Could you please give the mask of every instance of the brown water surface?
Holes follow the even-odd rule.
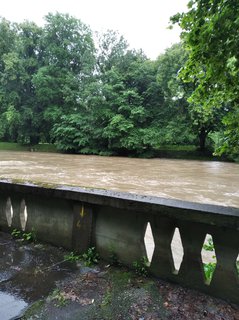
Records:
[[[40,182],[98,188],[170,198],[179,199],[203,203],[219,204],[221,205],[239,207],[239,165],[234,163],[201,161],[162,159],[142,159],[115,157],[85,156],[83,155],[70,155],[46,153],[22,152],[0,151],[0,178],[21,179],[28,181]]]

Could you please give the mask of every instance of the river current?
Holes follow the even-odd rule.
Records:
[[[119,191],[177,199],[202,203],[219,204],[217,205],[239,207],[239,164],[213,161],[178,160],[170,159],[141,159],[117,157],[86,156],[84,155],[69,155],[52,153],[19,152],[7,151],[0,151],[0,178],[21,179],[25,181],[50,183],[62,185],[69,185],[98,188]]]

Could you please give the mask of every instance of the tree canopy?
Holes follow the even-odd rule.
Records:
[[[238,143],[238,55],[234,41],[238,43],[233,26],[238,25],[238,4],[233,9],[230,1],[198,1],[190,1],[188,13],[178,14],[172,18],[174,23],[179,23],[183,30],[182,43],[176,44],[169,48],[154,61],[148,59],[141,50],[130,49],[125,38],[111,29],[103,34],[95,33],[80,20],[65,14],[48,14],[45,18],[46,23],[42,28],[31,22],[27,21],[17,24],[0,17],[0,75],[0,139],[30,144],[45,142],[55,143],[60,151],[90,154],[112,154],[146,156],[154,155],[160,146],[193,144],[205,151],[209,142],[220,136],[220,152],[226,152],[233,155],[237,153]]]
[[[205,123],[205,130],[208,123],[211,127],[211,130],[215,129],[210,122],[215,123],[215,117],[222,119],[224,130],[219,151],[239,157],[239,119],[238,115],[239,101],[239,36],[238,32],[239,26],[239,2],[235,0],[192,0],[188,2],[188,12],[174,15],[171,19],[173,23],[178,23],[182,29],[181,38],[184,46],[188,52],[188,58],[185,65],[181,71],[180,76],[183,81],[192,83],[195,86],[189,99],[192,110],[201,123]]]

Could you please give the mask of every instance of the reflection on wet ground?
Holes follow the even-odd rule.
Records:
[[[31,243],[26,244],[20,240],[16,241],[12,240],[10,235],[0,233],[0,320],[7,320],[18,315],[26,307],[33,302],[46,296],[51,292],[56,282],[65,278],[76,269],[75,265],[63,261],[65,252],[50,246]]]
[[[239,207],[239,165],[234,163],[183,160],[161,159],[139,159],[116,157],[109,157],[55,154],[44,153],[0,151],[0,177],[15,179],[22,179],[27,181],[48,182],[55,184],[63,184],[98,188],[142,194],[197,202]]]
[[[0,292],[0,312],[1,320],[7,320],[12,319],[12,318],[17,316],[27,305],[27,303],[23,300],[16,298],[15,297],[11,295],[6,293]]]

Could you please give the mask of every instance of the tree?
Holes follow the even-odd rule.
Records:
[[[239,84],[238,80],[239,70],[239,37],[238,33],[239,25],[239,4],[237,0],[191,0],[188,4],[189,12],[178,14],[171,18],[173,23],[178,23],[182,29],[181,37],[183,42],[189,53],[188,59],[180,75],[184,81],[193,83],[195,88],[189,100],[192,109],[200,111],[200,114],[209,114],[205,118],[208,122],[208,116],[212,117],[219,111],[224,116],[225,134],[225,141],[222,150],[238,157],[239,151],[238,141],[232,138],[236,134],[238,134],[239,126],[237,114],[239,106]]]
[[[98,38],[98,47],[94,77],[91,78],[91,82],[87,84],[81,96],[81,102],[84,107],[75,112],[70,112],[69,115],[64,115],[59,122],[59,124],[54,125],[54,134],[58,147],[62,150],[83,153],[118,154],[122,154],[126,155],[131,154],[138,155],[153,149],[156,145],[155,141],[158,136],[155,129],[151,127],[162,99],[162,93],[156,80],[156,76],[157,70],[153,62],[149,61],[143,53],[128,49],[126,41],[115,32],[109,31]]]
[[[21,96],[22,88],[24,80],[24,71],[21,60],[19,57],[17,52],[10,52],[3,55],[2,61],[3,69],[1,73],[1,125],[4,139],[11,140],[15,142],[18,140],[20,120],[20,114]]]
[[[19,115],[16,114],[16,110],[14,104],[17,99],[18,99],[18,95],[14,91],[14,85],[17,84],[13,76],[12,78],[10,75],[11,71],[17,63],[17,55],[12,53],[13,49],[14,50],[17,37],[16,32],[16,25],[10,22],[3,18],[0,18],[0,137],[6,140],[12,137],[15,141],[17,137],[17,126]],[[9,75],[12,81],[11,86],[8,81]],[[8,89],[5,87],[8,86]]]
[[[194,132],[193,120],[189,111],[189,108],[187,100],[192,90],[191,86],[185,83],[177,76],[187,60],[187,53],[181,43],[174,45],[166,50],[165,53],[161,54],[156,61],[157,71],[157,82],[162,91],[162,94],[164,98],[161,104],[156,118],[160,126],[159,130],[161,131],[161,144],[194,144],[196,139]],[[195,134],[198,134],[197,129]]]
[[[34,87],[32,81],[33,76],[39,67],[40,65],[40,56],[39,41],[41,34],[41,28],[38,27],[33,23],[25,21],[24,23],[18,25],[14,24],[12,31],[14,33],[14,37],[11,35],[12,42],[14,39],[14,46],[10,45],[8,52],[5,52],[0,59],[1,63],[1,94],[2,122],[5,126],[4,137],[6,139],[34,144],[39,142],[41,118],[40,117],[39,107],[36,103]]]
[[[20,96],[21,98],[21,104],[19,107],[19,111],[21,116],[19,128],[19,135],[18,140],[22,142],[29,143],[32,145],[39,143],[43,129],[42,124],[42,107],[36,98],[35,87],[33,82],[34,76],[43,63],[43,49],[41,43],[41,39],[43,30],[34,23],[32,22],[26,21],[18,25],[18,53],[22,66],[23,72],[21,76],[23,80]]]
[[[153,149],[154,141],[152,137],[152,123],[155,119],[154,115],[161,101],[161,92],[158,88],[156,80],[156,70],[153,63],[151,63],[141,51],[129,50],[125,51],[121,51],[121,56],[119,53],[117,62],[115,61],[111,68],[103,73],[101,78],[103,85],[102,90],[105,102],[105,110],[108,110],[103,132],[102,136],[108,140],[108,148],[114,152],[122,154],[134,154],[139,155]],[[153,136],[156,140],[157,135]]]
[[[113,66],[117,66],[117,65],[120,61],[122,56],[126,53],[128,46],[128,44],[124,37],[122,36],[117,32],[112,30],[108,30],[108,31],[102,34],[100,33],[96,33],[97,37],[97,39],[96,37],[98,49],[97,47],[97,68],[99,72],[101,75],[110,70]]]
[[[53,126],[56,130],[58,123],[61,127],[61,117],[73,114],[76,114],[85,108],[84,98],[84,92],[92,80],[95,64],[95,58],[94,54],[95,50],[91,30],[79,20],[67,15],[57,13],[56,15],[48,14],[46,17],[46,24],[43,31],[42,44],[44,48],[44,54],[43,65],[34,76],[33,82],[36,90],[37,100],[43,109],[43,120],[44,126],[47,130],[48,134],[47,139],[54,139]]]
[[[16,38],[16,24],[14,24],[4,18],[0,17],[0,71],[1,73],[4,67],[4,64],[2,59],[4,55],[14,50]]]

